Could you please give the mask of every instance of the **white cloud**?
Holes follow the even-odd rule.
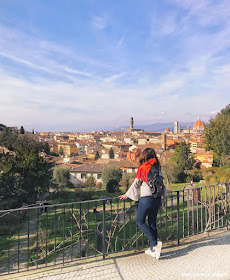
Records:
[[[64,71],[75,74],[88,77],[92,75],[91,74],[86,72],[81,71],[67,67],[68,66],[65,66],[63,67]]]
[[[40,39],[30,34],[23,33],[19,30],[11,28],[8,28],[0,24],[0,56],[6,58],[12,62],[28,68],[29,69],[49,73],[53,75],[57,75],[60,80],[60,76],[71,81],[75,81],[75,78],[79,79],[82,77],[88,77],[92,76],[92,72],[95,72],[95,67],[102,69],[108,69],[109,66],[97,60],[81,54],[76,51],[51,41]],[[14,73],[14,68],[12,65],[12,69]],[[1,66],[6,67],[3,63]],[[78,66],[81,65],[81,68]]]
[[[105,17],[101,16],[94,16],[92,20],[92,24],[94,28],[103,30],[104,29],[106,28],[107,24],[107,18],[104,16]]]
[[[116,45],[117,46],[115,47],[119,49],[121,46],[124,40],[124,35],[122,35]]]
[[[104,82],[109,83],[114,81],[124,76],[125,74],[126,73],[121,73],[119,74],[113,75],[104,79]]]
[[[154,17],[152,21],[151,30],[151,35],[155,37],[156,36],[164,36],[168,35],[181,31],[182,27],[177,24],[176,19],[176,14],[167,14],[162,17],[158,18]]]

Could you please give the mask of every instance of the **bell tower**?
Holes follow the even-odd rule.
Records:
[[[133,122],[133,117],[131,117],[130,120],[130,131],[132,131],[133,127],[134,120]]]

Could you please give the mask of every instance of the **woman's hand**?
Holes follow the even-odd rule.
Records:
[[[128,198],[125,194],[123,195],[118,196],[119,199],[122,200],[126,200]]]

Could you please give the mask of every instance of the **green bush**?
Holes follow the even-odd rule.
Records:
[[[95,178],[90,176],[89,178],[88,176],[85,182],[84,185],[87,189],[91,189],[90,190],[95,188],[96,186],[96,182]]]
[[[105,184],[106,184],[112,179],[117,180],[115,181],[120,182],[122,176],[122,172],[119,167],[111,165],[105,165],[102,172],[102,179],[104,183]]]
[[[106,188],[107,192],[110,193],[114,193],[119,190],[119,183],[116,181],[118,180],[112,179],[107,183]]]
[[[82,201],[87,200],[91,200],[93,197],[93,191],[89,190],[87,191],[83,191],[83,190],[79,188],[75,188],[74,190],[76,198],[78,199],[76,200]]]

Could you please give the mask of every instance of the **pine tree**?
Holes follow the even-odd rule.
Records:
[[[64,155],[64,151],[62,145],[59,150],[59,155]]]
[[[25,134],[25,131],[23,126],[22,125],[19,131],[20,134]]]
[[[114,152],[112,148],[109,150],[109,157],[110,159],[114,159],[115,155],[114,156]]]
[[[100,157],[99,153],[100,152],[96,151],[94,159],[95,161],[99,159]]]

